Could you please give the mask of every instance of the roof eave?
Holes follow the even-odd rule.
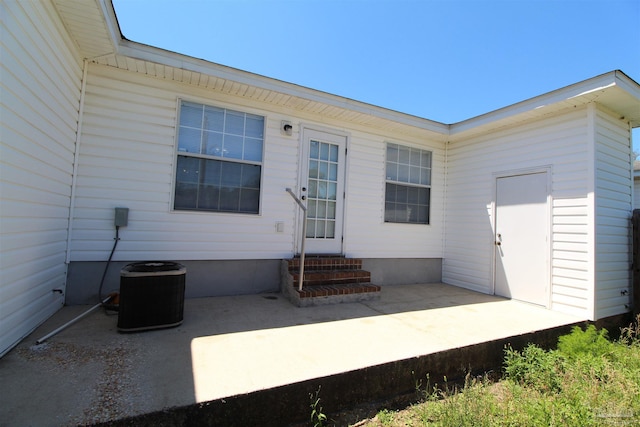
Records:
[[[118,53],[122,55],[137,59],[156,63],[185,70],[204,74],[292,96],[299,97],[337,107],[393,121],[425,130],[445,135],[449,134],[449,126],[443,123],[400,112],[295,84],[219,64],[151,46],[123,39],[119,42]]]
[[[433,133],[441,137],[454,140],[472,133],[481,133],[503,126],[512,120],[528,119],[554,113],[571,104],[579,105],[602,100],[606,107],[625,116],[633,128],[640,126],[640,85],[621,71],[616,70],[479,116],[450,125],[336,95],[268,77],[128,40],[122,35],[114,8],[111,0],[95,0],[103,12],[107,27],[110,41],[114,44],[115,53],[133,58],[212,76],[284,94],[301,98],[395,122]]]
[[[109,36],[109,41],[113,44],[114,48],[114,53],[116,53],[120,41],[125,39],[122,33],[113,4],[112,0],[99,0],[98,2],[101,9],[105,17],[106,25]]]
[[[533,98],[466,120],[451,125],[451,136],[454,137],[476,129],[487,127],[493,125],[498,126],[500,122],[516,116],[539,111],[542,115],[544,111],[548,112],[562,108],[562,103],[572,102],[576,105],[597,101],[600,96],[607,92],[618,91],[621,97],[627,98],[625,103],[619,102],[617,106],[606,105],[609,109],[613,109],[620,113],[629,115],[628,119],[634,128],[640,125],[640,85],[618,69]]]

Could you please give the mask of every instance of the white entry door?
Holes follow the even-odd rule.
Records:
[[[496,184],[495,263],[495,294],[510,298],[544,306],[548,306],[549,278],[548,262],[550,250],[548,240],[549,230],[548,189],[547,172],[497,178]]]
[[[302,195],[306,200],[307,211],[306,252],[312,254],[340,254],[342,250],[343,224],[345,160],[346,136],[305,129],[303,133],[303,152]]]

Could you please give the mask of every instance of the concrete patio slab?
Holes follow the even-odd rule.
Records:
[[[294,307],[278,293],[185,300],[184,323],[175,328],[129,334],[117,333],[117,315],[108,315],[100,309],[39,346],[35,341],[89,308],[85,306],[65,307],[0,360],[0,425],[42,426],[90,424],[217,400],[320,378],[355,372],[388,363],[573,324],[584,320],[535,306],[441,284],[383,286],[381,300],[303,308]]]

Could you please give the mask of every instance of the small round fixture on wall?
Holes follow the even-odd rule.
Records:
[[[282,121],[281,124],[281,132],[286,135],[289,136],[293,135],[292,134],[292,125],[290,121]]]

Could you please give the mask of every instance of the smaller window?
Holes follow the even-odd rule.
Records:
[[[388,143],[386,155],[385,217],[385,222],[404,223],[429,224],[432,155],[430,151]]]

